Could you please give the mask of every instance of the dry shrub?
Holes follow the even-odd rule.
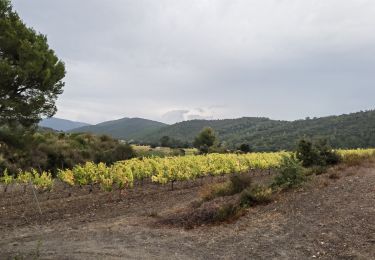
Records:
[[[214,216],[213,221],[216,222],[228,221],[229,220],[238,218],[241,215],[242,209],[238,204],[239,203],[229,203],[224,205],[219,208]]]
[[[252,181],[251,176],[244,174],[236,174],[231,176],[229,181],[222,183],[215,184],[206,186],[200,191],[200,197],[201,197],[203,201],[208,201],[218,197],[229,196],[239,193],[251,186]]]
[[[240,198],[240,203],[242,207],[255,206],[253,205],[263,204],[267,203],[271,201],[272,193],[272,189],[261,185],[255,185],[255,186],[248,188],[243,191],[242,192]]]
[[[201,197],[203,201],[208,201],[213,199],[217,197],[226,196],[232,195],[232,189],[231,184],[230,182],[226,182],[224,183],[219,183],[211,185],[204,186],[201,190],[200,193],[200,197]]]
[[[340,178],[340,176],[337,172],[333,172],[328,175],[329,179],[334,179],[335,180]]]
[[[251,176],[244,174],[236,174],[231,176],[230,181],[233,195],[234,194],[239,193],[251,186],[252,182],[252,180]]]

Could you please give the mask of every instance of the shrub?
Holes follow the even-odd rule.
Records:
[[[200,195],[203,201],[208,201],[213,199],[217,197],[219,197],[233,195],[232,186],[230,182],[226,182],[224,183],[220,183],[208,186],[205,186],[202,190]]]
[[[240,151],[244,153],[248,153],[251,152],[251,148],[249,144],[241,144],[239,148]]]
[[[204,201],[212,200],[213,199],[217,197],[230,196],[241,192],[251,186],[252,180],[250,176],[249,175],[241,174],[238,174],[231,176],[229,181],[204,187],[204,188],[201,192],[201,196]]]
[[[241,208],[236,204],[229,203],[219,208],[214,217],[214,221],[224,221],[229,219],[237,215],[238,215],[241,210]]]
[[[301,161],[304,167],[319,166],[326,166],[338,164],[341,160],[341,157],[334,151],[332,149],[328,144],[326,140],[320,140],[314,144],[312,142],[304,140],[300,140],[298,144],[296,154],[296,158]]]
[[[259,185],[255,185],[255,186],[246,189],[242,191],[240,198],[240,205],[244,207],[248,206],[252,206],[254,205],[267,203],[271,201],[272,191],[272,189],[264,186]]]
[[[282,160],[282,162],[279,169],[279,174],[275,177],[271,186],[274,188],[278,187],[282,189],[286,189],[296,187],[298,186],[306,180],[306,177],[304,173],[304,169],[301,164],[302,163],[298,161],[295,156],[284,156]]]
[[[235,174],[230,177],[230,182],[233,195],[234,194],[242,192],[243,190],[251,186],[252,181],[251,177],[249,175],[241,174]]]
[[[320,165],[318,152],[311,142],[304,140],[300,140],[297,146],[296,157],[299,161],[301,161],[303,166],[305,167],[309,167],[315,165]]]
[[[326,140],[319,140],[315,145],[318,152],[318,154],[319,158],[318,163],[321,163],[317,165],[327,166],[330,165],[334,165],[338,164],[341,160],[341,158],[339,154],[334,151],[333,150],[328,144]]]

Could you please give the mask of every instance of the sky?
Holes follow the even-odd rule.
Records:
[[[289,120],[353,112],[375,108],[375,1],[371,0],[165,0],[32,0],[13,0],[13,6],[27,25],[42,33],[47,35],[50,46],[65,63],[67,70],[64,92],[57,101],[57,117],[93,123],[125,117],[140,117],[170,123],[192,119],[217,119],[250,116]]]

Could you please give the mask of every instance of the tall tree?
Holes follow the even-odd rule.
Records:
[[[194,146],[199,149],[202,153],[207,153],[209,147],[213,146],[217,138],[215,133],[213,129],[209,127],[207,127],[202,130],[195,139],[194,142]]]
[[[44,116],[48,117],[53,116],[56,112],[55,101],[58,95],[62,93],[64,84],[62,80],[66,73],[64,64],[49,47],[46,36],[36,32],[35,30],[26,26],[14,10],[13,10],[9,0],[0,0],[0,126],[7,124],[11,125],[14,124],[25,126],[30,126],[36,123]]]

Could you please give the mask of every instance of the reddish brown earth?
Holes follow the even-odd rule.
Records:
[[[65,189],[60,183],[52,193],[38,194],[42,215],[39,214],[31,190],[24,195],[21,188],[14,187],[6,193],[0,192],[0,259],[28,259],[32,258],[49,259],[307,259],[311,258],[334,259],[375,259],[375,163],[367,163],[357,167],[332,169],[329,173],[315,177],[300,189],[278,194],[270,204],[248,209],[245,215],[230,223],[201,226],[187,230],[181,227],[172,227],[159,224],[164,217],[187,208],[196,199],[201,188],[200,181],[177,184],[175,190],[171,191],[169,186],[161,186],[146,184],[124,194],[120,201],[116,192],[111,198],[109,194],[95,190],[90,195],[88,190]],[[257,181],[265,177],[254,177]]]

